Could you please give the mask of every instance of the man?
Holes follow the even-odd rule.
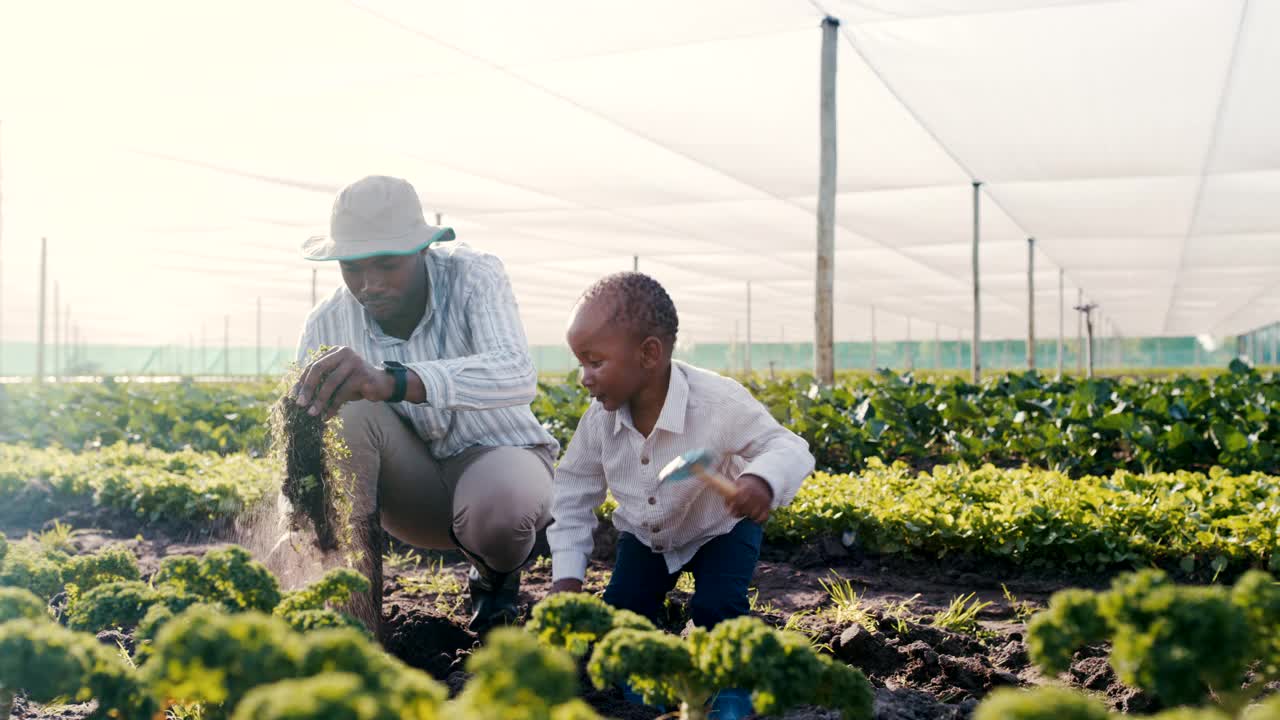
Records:
[[[520,569],[531,556],[537,533],[548,524],[552,468],[559,446],[534,417],[529,406],[536,393],[536,376],[510,284],[499,259],[458,244],[436,245],[454,238],[453,230],[427,225],[416,190],[405,180],[373,175],[348,186],[335,198],[329,235],[307,239],[302,250],[308,260],[339,262],[344,284],[312,311],[298,347],[298,362],[305,367],[294,390],[297,403],[314,415],[338,416],[350,456],[341,461],[340,474],[353,482],[353,520],[364,557],[362,570],[371,580],[371,593],[351,608],[377,633],[381,615],[382,527],[405,542],[424,548],[458,548],[470,561],[471,629],[479,633],[515,618]]]

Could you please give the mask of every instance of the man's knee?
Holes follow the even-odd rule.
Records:
[[[361,400],[345,403],[339,410],[338,416],[340,420],[341,434],[347,445],[371,443],[381,436],[381,429],[385,423],[398,420],[394,411],[388,404]]]
[[[501,448],[487,452],[468,468],[455,496],[453,524],[458,541],[467,550],[477,555],[496,570],[505,571],[524,563],[532,549],[537,532],[549,522],[550,486],[550,473],[538,458],[529,451],[516,448]]]

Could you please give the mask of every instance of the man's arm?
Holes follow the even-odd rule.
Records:
[[[475,353],[464,357],[404,363],[411,370],[408,400],[412,402],[427,402],[433,407],[455,410],[481,410],[529,404],[536,397],[537,377],[511,285],[500,263],[495,257],[479,258],[468,271],[475,285],[466,300],[461,321],[467,324]],[[451,318],[437,318],[441,322],[457,322]]]
[[[599,431],[598,406],[593,405],[584,414],[555,473],[552,492],[551,514],[554,520],[546,532],[552,555],[553,589],[558,590],[580,590],[593,546],[593,531],[597,523],[595,511],[605,500],[607,488],[602,461],[602,447]]]

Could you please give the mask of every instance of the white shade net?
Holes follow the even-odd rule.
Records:
[[[383,0],[180,3],[140,0],[110,4],[0,0],[0,163],[3,336],[17,341],[35,338],[39,237],[49,237],[49,275],[80,326],[99,342],[184,344],[203,333],[220,337],[229,316],[233,343],[253,341],[260,297],[263,342],[292,342],[311,303],[312,265],[297,257],[302,238],[325,230],[332,196],[345,184],[371,173],[406,176],[463,241],[501,256],[510,273],[532,343],[560,344],[573,299],[599,276],[637,266],[662,281],[676,300],[686,342],[746,340],[750,283],[752,337],[757,342],[812,340],[818,161],[819,24],[826,14],[839,19],[836,340],[856,340],[881,339],[955,339],[972,325],[973,181],[980,181],[983,337],[1016,338],[1026,334],[1028,237],[1034,236],[1036,320],[1042,338],[1058,330],[1060,276],[1070,334],[1078,289],[1126,336],[1229,334],[1272,322],[1280,313],[1280,92],[1280,0],[656,0],[644,3]],[[335,267],[317,268],[321,297],[340,282]]]

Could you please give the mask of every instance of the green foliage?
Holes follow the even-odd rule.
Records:
[[[1269,574],[1258,571],[1250,571],[1239,578],[1232,589],[1231,600],[1243,612],[1253,632],[1257,647],[1255,653],[1262,661],[1261,672],[1274,677],[1280,677],[1280,584]]]
[[[93,632],[115,627],[126,628],[135,627],[159,599],[161,595],[148,584],[138,581],[116,581],[97,586],[85,593],[77,595],[69,604],[66,613],[67,626],[74,630]]]
[[[1107,624],[1099,614],[1097,596],[1093,592],[1077,589],[1067,589],[1054,594],[1051,598],[1046,610],[1033,616],[1028,624],[1027,642],[1030,654],[1037,664],[1049,674],[1059,674],[1069,669],[1074,651],[1084,646],[1103,642],[1107,636]]]
[[[169,700],[205,703],[209,717],[225,717],[230,711],[223,703],[241,698],[255,687],[298,676],[298,669],[303,650],[300,637],[281,620],[254,612],[230,615],[203,607],[193,607],[164,624],[155,638],[150,658],[140,671],[155,699],[161,702]]]
[[[792,707],[819,699],[835,703],[846,720],[872,717],[873,689],[861,672],[819,656],[804,635],[777,631],[755,617],[740,617],[722,622],[711,630],[696,659],[700,671],[714,689],[738,687],[752,689],[754,710],[762,714],[779,714]]]
[[[1108,720],[1112,717],[1101,702],[1070,690],[1054,687],[1041,687],[1031,691],[1006,688],[995,690],[979,705],[974,714],[974,720]]]
[[[531,612],[531,617],[525,628],[545,644],[567,650],[576,657],[585,657],[598,640],[612,630],[625,627],[642,630],[655,630],[653,624],[647,619],[633,612],[616,610],[597,597],[584,593],[558,593],[547,598],[535,605]]]
[[[286,616],[303,611],[318,611],[330,607],[347,603],[353,595],[368,592],[369,582],[362,574],[347,568],[339,568],[330,571],[314,583],[305,588],[285,594],[275,610],[276,614]]]
[[[428,702],[417,702],[407,705],[401,698],[372,691],[365,687],[360,677],[351,674],[333,672],[300,679],[286,680],[256,688],[248,693],[236,706],[233,720],[435,720],[440,716],[436,711],[436,705]]]
[[[859,471],[871,458],[1006,465],[1027,463],[1073,475],[1109,474],[1117,470],[1143,471],[1204,469],[1217,464],[1237,472],[1280,472],[1280,425],[1269,420],[1280,412],[1280,379],[1235,363],[1227,373],[1084,379],[1067,377],[1057,381],[1033,372],[991,375],[976,386],[961,378],[885,372],[844,376],[835,387],[823,388],[809,374],[776,381],[748,380],[748,388],[785,425],[809,441],[821,469],[836,473]],[[184,383],[166,384],[106,384],[12,388],[0,430],[0,438],[40,447],[98,448],[126,441],[174,451],[189,447],[202,452],[260,454],[266,448],[268,408],[281,392],[275,383],[224,385]],[[562,381],[542,380],[531,408],[542,424],[564,447],[591,400],[573,371]]]
[[[187,450],[166,451],[135,445],[117,445],[77,453],[57,448],[36,449],[19,445],[0,444],[0,523],[30,524],[61,516],[69,510],[104,512],[145,523],[183,527],[230,521],[263,498],[270,489],[273,479],[273,463],[240,454],[224,456]]]
[[[133,677],[120,659],[91,636],[73,632],[53,623],[16,620],[0,624],[0,692],[21,690],[32,700],[46,704],[65,697],[81,701],[93,698],[100,704],[96,715],[127,718],[146,717],[152,707],[143,698]]]
[[[1276,678],[1275,613],[1280,604],[1274,582],[1263,572],[1243,575],[1235,587],[1174,585],[1161,571],[1149,570],[1118,577],[1107,592],[1095,593],[1080,590],[1062,591],[1051,599],[1048,610],[1032,619],[1027,632],[1032,659],[1046,672],[1057,673],[1069,665],[1072,653],[1084,644],[1108,641],[1112,644],[1111,663],[1121,681],[1156,695],[1167,705],[1196,705],[1213,695],[1230,715],[1245,704],[1256,690],[1239,691],[1251,666],[1258,665],[1263,676],[1252,683],[1255,689]]]
[[[937,466],[929,472],[918,472],[899,462],[888,467],[873,459],[858,476],[815,475],[807,480],[791,504],[775,512],[765,530],[769,541],[798,542],[848,533],[857,544],[868,551],[942,557],[956,552],[1044,567],[1094,569],[1131,566],[1153,562],[1207,573],[1230,567],[1263,566],[1280,551],[1276,524],[1269,519],[1280,514],[1280,482],[1274,477],[1257,474],[1235,475],[1216,468],[1206,474],[1186,472],[1144,475],[1121,472],[1112,476],[1071,478],[1063,473],[1028,469],[970,468],[960,465]]]
[[[873,689],[860,671],[820,655],[802,635],[778,631],[757,618],[742,617],[720,623],[709,632],[696,628],[686,641],[660,632],[629,629],[614,630],[598,642],[588,664],[588,673],[597,688],[625,682],[642,695],[647,704],[681,705],[683,717],[700,717],[701,708],[721,689],[750,688],[755,710],[763,714],[779,714],[796,705],[817,703],[839,710],[846,720],[872,718]]]
[[[47,604],[29,591],[21,588],[0,587],[0,623],[22,619],[30,620],[49,619]]]
[[[467,670],[474,675],[456,701],[458,708],[468,717],[477,720],[514,720],[518,718],[548,718],[553,707],[573,701],[577,693],[577,667],[571,656],[565,651],[543,645],[530,634],[516,628],[500,628],[489,634],[483,647],[467,660]]]
[[[232,610],[256,610],[262,612],[272,612],[281,602],[278,582],[266,567],[254,560],[244,548],[233,546],[209,552],[198,559],[190,556],[173,556],[164,560],[152,581],[157,585],[167,585],[182,593],[200,598],[205,601],[220,603]]]
[[[175,383],[80,383],[37,386],[14,386],[7,391],[6,413],[0,419],[0,439],[42,447],[58,445],[74,449],[88,449],[120,443],[146,443],[161,450],[174,451],[190,448],[203,452],[262,452],[266,446],[266,406],[278,393],[274,383],[246,383],[230,384],[181,382]]]
[[[642,696],[645,703],[654,706],[674,704],[686,700],[697,706],[710,698],[711,690],[706,687],[697,671],[690,645],[695,642],[705,641],[705,631],[695,630],[688,643],[662,632],[631,629],[620,629],[605,635],[596,645],[587,666],[589,675],[594,685],[600,690],[611,685],[625,683]]]
[[[39,597],[48,600],[63,590],[63,572],[70,558],[62,551],[46,550],[31,542],[20,542],[12,544],[0,569],[0,587],[16,587],[28,590]]]
[[[119,546],[111,546],[93,554],[77,555],[71,557],[63,572],[64,584],[75,585],[78,591],[83,592],[110,582],[139,580],[141,576],[134,554],[126,548]]]

